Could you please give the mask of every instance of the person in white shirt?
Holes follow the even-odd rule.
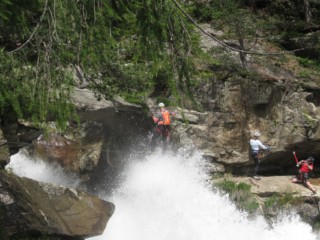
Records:
[[[255,180],[259,180],[261,179],[258,175],[258,173],[260,165],[261,160],[260,162],[259,154],[261,149],[268,150],[269,148],[263,144],[262,143],[259,139],[259,138],[261,134],[259,131],[256,131],[253,136],[253,139],[250,139],[251,157],[252,155],[254,162],[255,160],[255,165],[253,178],[257,179]]]

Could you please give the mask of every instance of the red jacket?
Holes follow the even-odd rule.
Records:
[[[308,173],[312,170],[313,170],[313,164],[308,164],[307,161],[303,161],[301,165],[300,170],[301,172]]]

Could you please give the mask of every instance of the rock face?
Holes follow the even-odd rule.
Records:
[[[206,158],[210,159],[212,172],[231,172],[239,174],[249,174],[252,170],[253,161],[250,157],[248,143],[254,131],[259,129],[262,133],[261,141],[271,147],[272,151],[264,160],[261,167],[261,174],[291,174],[296,170],[292,153],[295,150],[300,160],[312,154],[316,159],[320,157],[320,132],[319,128],[320,112],[320,101],[319,88],[315,82],[301,82],[297,80],[294,72],[284,69],[276,69],[266,65],[261,66],[252,59],[248,63],[249,68],[256,73],[255,78],[244,76],[235,75],[216,68],[216,75],[193,89],[196,100],[203,110],[199,111],[179,108],[171,108],[177,113],[173,121],[172,141],[179,147],[195,147],[201,150]],[[93,181],[105,176],[112,178],[112,173],[132,149],[146,151],[148,147],[148,134],[152,129],[152,122],[150,117],[146,115],[141,106],[127,103],[119,97],[115,97],[112,101],[97,100],[94,94],[87,89],[76,89],[73,98],[74,103],[77,107],[81,122],[74,129],[64,135],[53,134],[46,138],[40,137],[36,143],[37,154],[50,161],[55,161],[72,171],[79,172],[85,180]],[[156,100],[148,99],[147,104],[150,110],[156,107]],[[225,74],[224,81],[220,79]],[[316,163],[316,170],[320,165]]]
[[[0,225],[4,227],[8,235],[12,236],[16,234],[26,233],[27,234],[34,233],[32,234],[40,233],[43,235],[55,235],[69,237],[80,238],[99,235],[103,233],[107,223],[114,211],[114,204],[104,201],[88,194],[72,189],[54,186],[49,184],[40,183],[26,178],[21,178],[1,170],[0,175]]]
[[[42,135],[33,141],[32,153],[37,156],[46,161],[58,163],[66,169],[73,172],[79,173],[83,181],[96,183],[100,181],[104,183],[106,177],[111,177],[116,168],[120,166],[123,160],[133,147],[136,151],[139,147],[145,147],[145,142],[148,141],[147,134],[150,130],[152,125],[151,117],[147,116],[142,107],[137,105],[128,103],[119,96],[115,96],[112,101],[108,101],[102,98],[98,100],[93,92],[87,89],[81,89],[75,88],[72,98],[74,104],[77,108],[78,113],[80,117],[80,122],[71,123],[68,131],[63,134],[59,133],[52,125],[52,131],[48,134]]]
[[[318,77],[311,74],[304,78],[301,73],[306,70],[301,67],[295,58],[287,57],[284,62],[277,60],[263,60],[251,55],[248,59],[248,66],[246,70],[255,76],[237,74],[233,74],[233,70],[217,65],[209,65],[204,68],[206,72],[211,72],[211,77],[204,79],[197,79],[203,84],[199,84],[192,90],[198,105],[202,107],[202,112],[180,109],[182,118],[178,118],[179,122],[175,128],[181,146],[186,144],[193,145],[203,151],[203,155],[212,161],[212,172],[230,172],[240,174],[249,174],[253,169],[253,161],[250,157],[249,141],[254,131],[259,129],[262,134],[260,140],[271,147],[271,153],[262,161],[261,174],[292,174],[295,170],[292,152],[295,151],[301,160],[312,154],[316,159],[315,170],[319,172],[320,163],[320,134],[319,130],[320,124],[320,101]],[[304,48],[309,52],[299,51],[300,56],[310,57],[319,61],[319,32],[315,32],[298,39],[291,39],[291,46],[287,45],[289,49]],[[213,50],[217,47],[211,42],[207,42],[204,35],[202,39],[203,48],[208,51]],[[264,45],[257,44],[255,51],[269,52]],[[203,27],[210,32],[215,32],[208,26]],[[232,56],[236,58],[236,54],[228,53],[226,58]]]
[[[92,123],[88,124],[84,123],[76,128],[70,128],[69,133],[64,135],[56,132],[53,132],[46,136],[42,135],[35,140],[31,152],[33,157],[39,157],[45,161],[58,163],[67,170],[74,172],[79,173],[83,180],[85,180],[89,178],[92,171],[97,165],[101,157],[102,148],[104,143],[108,139],[105,139],[105,134],[101,125],[101,124]]]
[[[251,171],[253,162],[250,158],[249,149],[249,141],[254,131],[258,130],[262,132],[260,139],[263,143],[270,146],[272,151],[263,161],[261,171],[270,174],[291,174],[294,170],[294,160],[292,152],[296,151],[300,160],[312,155],[318,160],[320,146],[319,142],[320,138],[319,125],[320,116],[318,87],[308,84],[303,87],[291,77],[282,74],[278,76],[264,70],[265,79],[261,76],[253,81],[246,78],[232,77],[223,81],[212,79],[211,83],[194,90],[198,100],[204,108],[204,111],[200,112],[183,109],[178,110],[183,119],[178,116],[175,129],[179,136],[181,147],[191,140],[191,144],[203,151],[203,155],[211,159],[214,164],[222,164],[227,172],[244,173]],[[317,162],[316,167],[320,166]],[[281,80],[285,76],[285,80]]]
[[[302,37],[290,39],[283,43],[288,49],[303,49],[297,53],[299,56],[306,57],[320,61],[320,53],[319,49],[320,39],[320,31],[315,31],[317,32],[313,32],[309,33]]]

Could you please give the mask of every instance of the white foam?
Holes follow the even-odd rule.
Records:
[[[33,179],[40,182],[50,183],[67,187],[74,188],[78,187],[80,183],[79,177],[75,174],[65,171],[62,167],[57,164],[51,164],[40,159],[34,159],[30,158],[28,154],[27,154],[22,150],[16,154],[11,156],[10,162],[6,167],[7,170],[11,171],[18,176]]]
[[[131,159],[132,163],[124,173],[124,180],[120,188],[116,190],[112,196],[103,196],[107,201],[112,201],[116,207],[115,211],[109,222],[103,235],[89,239],[102,240],[207,240],[211,239],[228,240],[288,240],[315,240],[316,236],[312,232],[311,226],[301,221],[299,217],[295,214],[280,216],[272,226],[268,225],[262,216],[250,220],[246,213],[239,211],[226,197],[212,191],[206,182],[207,176],[201,166],[204,160],[196,153],[192,156],[169,156],[156,153],[143,161],[137,161]]]
[[[299,217],[294,214],[280,216],[271,227],[262,216],[250,220],[246,213],[240,211],[229,201],[227,196],[214,192],[206,181],[208,177],[203,169],[204,161],[199,154],[195,153],[191,156],[182,154],[175,156],[156,153],[143,160],[129,159],[131,163],[123,173],[123,181],[118,189],[115,189],[113,195],[103,195],[104,189],[100,189],[102,198],[115,204],[116,208],[114,213],[109,222],[103,235],[88,239],[93,240],[207,240],[211,239],[228,240],[288,240],[314,240],[319,239],[312,232],[311,226],[301,221]],[[11,157],[10,164],[6,167],[21,177],[27,177],[38,181],[71,187],[76,187],[79,183],[78,177],[66,172],[61,167],[38,160],[32,159],[22,152]]]

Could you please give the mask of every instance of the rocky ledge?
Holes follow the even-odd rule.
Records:
[[[256,180],[251,177],[244,177],[228,176],[224,179],[228,180],[233,181],[237,183],[243,182],[251,185],[251,192],[255,194],[260,197],[269,196],[276,193],[285,194],[289,193],[294,196],[301,197],[306,197],[311,196],[312,192],[302,184],[291,183],[292,176],[269,176],[261,177],[261,180]],[[315,196],[320,198],[320,183],[319,179],[311,179],[310,181],[317,191],[318,192]],[[218,179],[213,182],[220,181],[222,179]]]
[[[268,218],[277,216],[284,212],[295,213],[299,215],[303,221],[309,223],[317,234],[320,234],[319,224],[320,220],[320,183],[319,179],[311,179],[311,183],[317,191],[317,194],[312,194],[312,192],[302,184],[291,183],[292,176],[267,176],[261,177],[261,180],[256,180],[251,177],[241,177],[229,175],[225,175],[224,177],[212,180],[213,185],[217,186],[221,183],[228,181],[235,183],[238,187],[242,182],[250,186],[250,193],[244,194],[241,190],[237,193],[231,191],[229,195],[232,200],[234,200],[237,206],[252,213],[258,212]],[[249,203],[255,203],[250,206],[252,207],[256,203],[256,207],[250,209],[246,209],[245,205],[251,204]]]

